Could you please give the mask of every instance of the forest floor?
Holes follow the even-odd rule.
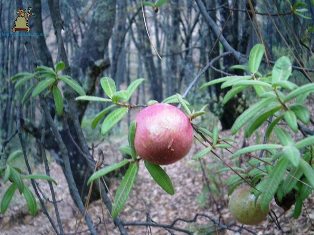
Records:
[[[269,216],[265,222],[258,226],[241,226],[236,224],[227,209],[228,196],[225,188],[219,189],[220,193],[215,196],[215,203],[209,194],[205,194],[205,200],[200,200],[204,181],[199,163],[191,160],[191,153],[185,158],[174,164],[164,167],[174,183],[176,192],[174,196],[167,195],[152,180],[142,164],[140,169],[138,178],[120,218],[126,222],[143,222],[151,220],[159,224],[170,225],[175,219],[191,220],[198,214],[203,214],[208,217],[199,216],[194,223],[179,221],[174,226],[178,228],[189,229],[198,235],[215,234],[280,234],[284,233],[289,234],[314,234],[314,228],[312,222],[314,218],[314,198],[309,199],[305,206],[306,210],[298,221],[291,218],[292,209],[284,214],[282,209],[275,205],[272,207],[279,219],[282,230],[281,232]],[[41,211],[36,217],[29,216],[24,200],[19,196],[14,198],[14,202],[7,213],[0,216],[0,235],[12,235],[21,234],[25,235],[42,234],[54,234],[48,220]],[[51,175],[59,184],[55,187],[59,209],[66,234],[88,234],[79,213],[69,195],[68,188],[60,166],[51,162]],[[118,230],[113,224],[108,212],[100,201],[94,201],[89,207],[89,212],[92,216],[97,227],[98,234],[119,234]],[[130,235],[149,234],[171,234],[169,230],[175,234],[185,234],[177,231],[153,227],[148,228],[144,226],[129,226],[128,230]],[[118,152],[112,152],[113,149],[118,149],[118,142],[113,145],[103,144],[100,148],[109,150],[112,156],[121,157]],[[110,190],[110,197],[113,198],[114,192],[118,185],[120,179],[112,179]],[[39,182],[42,190],[45,194],[49,196],[49,187],[43,182]],[[206,160],[206,165],[217,164],[217,159],[211,158]],[[47,202],[48,211],[53,215],[53,207],[51,203]],[[196,151],[199,146],[194,146],[192,153]]]

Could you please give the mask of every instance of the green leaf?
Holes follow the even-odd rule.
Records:
[[[15,85],[15,89],[17,89],[22,85],[33,78],[34,76],[33,74],[29,74],[29,75],[21,77],[17,82]]]
[[[300,167],[302,170],[305,176],[312,187],[314,188],[314,171],[312,167],[303,159],[301,157],[300,163]]]
[[[292,72],[292,66],[291,62],[289,58],[285,56],[284,56],[282,57],[281,57],[276,61],[272,71],[272,83],[276,83],[280,81],[287,81]]]
[[[177,94],[177,99],[178,97],[179,102],[182,106],[185,112],[189,115],[191,115],[191,112],[189,108],[185,102],[184,101],[184,100],[180,94]]]
[[[254,145],[243,148],[239,150],[232,154],[233,157],[236,157],[246,153],[253,152],[261,150],[271,150],[275,149],[282,148],[282,146],[277,144],[257,144],[259,145]]]
[[[21,194],[23,192],[24,188],[24,184],[21,177],[20,173],[16,172],[18,171],[11,167],[10,168],[10,177],[9,177],[11,181],[13,181],[17,186]]]
[[[54,70],[52,68],[45,66],[37,66],[36,68],[36,72],[44,72],[56,75]]]
[[[112,78],[106,77],[102,77],[100,81],[102,89],[103,89],[106,95],[110,98],[112,98],[113,95],[116,91],[116,87],[115,82]]]
[[[76,92],[81,96],[84,96],[85,95],[85,91],[84,90],[77,81],[73,80],[70,76],[64,75],[63,76],[59,76],[59,79],[63,81],[63,82],[69,86]]]
[[[57,73],[58,72],[64,70],[65,66],[64,62],[63,61],[59,61],[56,65],[55,69]]]
[[[112,217],[115,219],[122,210],[126,202],[130,192],[135,182],[138,172],[139,167],[137,162],[134,162],[130,164],[130,165],[118,188],[116,192],[112,209]]]
[[[149,161],[144,161],[145,165],[146,168],[152,177],[159,186],[166,192],[171,195],[175,195],[175,191],[172,183],[170,178],[164,170],[158,165],[147,162]]]
[[[267,210],[272,199],[275,194],[277,189],[283,178],[288,165],[288,160],[285,158],[280,158],[277,162],[268,176],[265,180],[261,181],[261,183],[257,185],[257,189],[263,192],[260,196],[260,201],[262,210]]]
[[[231,86],[250,86],[248,85],[261,86],[270,88],[273,87],[269,84],[265,82],[257,80],[241,80],[231,84],[230,83],[226,85],[225,84],[227,83],[222,84],[221,88],[225,88]]]
[[[24,189],[23,194],[27,204],[28,208],[29,211],[32,216],[35,216],[37,212],[38,208],[37,207],[37,203],[35,198],[33,194],[28,187],[24,187]]]
[[[120,100],[125,101],[127,101],[128,95],[127,91],[125,90],[122,90],[115,92],[112,97],[112,102],[116,103],[120,101]]]
[[[111,99],[104,98],[95,96],[85,96],[87,95],[76,97],[77,102],[79,100],[86,101],[90,101],[105,102],[112,102]]]
[[[10,203],[17,188],[17,186],[14,182],[13,185],[12,183],[8,189],[7,189],[2,198],[1,203],[1,213],[4,214],[8,208]]]
[[[25,104],[26,102],[30,97],[34,88],[34,85],[33,85],[29,87],[24,94],[21,101],[22,104]]]
[[[136,122],[134,121],[132,122],[131,122],[129,130],[128,139],[129,145],[131,148],[133,152],[133,154],[131,156],[134,158],[132,159],[136,159],[136,151],[134,146],[134,142],[136,130]]]
[[[246,137],[250,137],[254,132],[257,129],[271,116],[279,110],[281,109],[281,106],[277,106],[275,107],[271,106],[271,109],[267,109],[262,112],[262,114],[259,114],[254,117],[248,126],[245,130],[245,135]]]
[[[5,183],[9,180],[11,172],[11,167],[8,165],[6,165],[5,173],[3,178],[3,182]]]
[[[193,160],[197,160],[202,158],[209,154],[211,152],[212,148],[211,146],[209,147],[207,147],[196,153],[192,158]]]
[[[143,2],[143,4],[144,6],[153,7],[155,6],[154,3],[147,1]]]
[[[37,174],[32,174],[23,176],[22,175],[23,179],[32,179],[37,180],[35,179],[42,180],[50,181],[57,185],[57,182],[51,177],[47,175]]]
[[[216,79],[215,79],[204,84],[199,88],[201,89],[206,88],[206,87],[220,83],[227,81],[241,79],[243,79],[243,76],[227,76],[225,77],[220,78]],[[250,76],[249,76],[250,78],[252,77]]]
[[[311,136],[307,137],[299,141],[294,145],[299,149],[303,148],[307,146],[314,145],[314,136]]]
[[[213,141],[213,145],[216,145],[219,137],[218,134],[218,125],[215,125],[213,129],[213,138],[212,136]]]
[[[22,73],[18,73],[14,75],[14,76],[10,78],[12,82],[13,81],[14,82],[20,79],[22,79],[26,77],[33,77],[34,75],[34,74],[27,72],[20,72]]]
[[[295,132],[299,131],[298,130],[297,120],[296,116],[293,111],[289,110],[284,113],[284,118],[287,123],[291,129]]]
[[[179,98],[178,100],[177,94],[175,95],[173,95],[166,98],[161,102],[164,103],[169,103],[167,104],[176,103],[180,103]],[[188,106],[189,104],[189,102],[184,99],[183,100]]]
[[[160,102],[156,101],[157,100],[150,100],[148,101],[147,102],[148,107],[149,106]]]
[[[296,84],[289,81],[278,81],[274,83],[273,82],[273,87],[278,87],[278,86],[289,90],[293,90],[299,87]]]
[[[238,70],[248,71],[248,66],[246,65],[234,65],[229,68],[231,71],[231,69],[235,70],[239,69]]]
[[[17,159],[18,158],[22,156],[23,156],[23,152],[19,149],[11,153],[10,154],[7,160],[7,163],[11,163]]]
[[[284,130],[278,127],[275,127],[274,130],[277,137],[282,145],[289,145],[294,143],[294,142],[290,135],[288,135],[288,133]]]
[[[131,157],[132,159],[136,159],[136,154],[134,150],[134,149],[129,146],[122,146],[124,147],[120,147],[119,149],[121,153]]]
[[[300,153],[298,149],[295,146],[291,145],[287,145],[289,146],[284,146],[282,153],[284,157],[286,157],[291,163],[294,167],[298,167],[298,166],[300,162]]]
[[[263,99],[257,103],[253,105],[248,109],[241,114],[236,120],[233,125],[231,129],[232,133],[234,134],[244,125],[254,116],[260,112],[265,106],[267,106],[271,105],[271,104],[274,99],[271,97]]]
[[[122,160],[122,161],[105,167],[93,173],[89,178],[87,182],[88,185],[92,183],[94,181],[104,176],[109,173],[122,167],[129,163],[129,161],[127,160]]]
[[[63,98],[60,90],[57,85],[54,85],[52,89],[53,96],[56,109],[56,111],[58,115],[62,115],[63,111]]]
[[[157,0],[154,5],[157,7],[160,7],[168,2],[168,0]]]
[[[124,107],[120,108],[119,108],[113,111],[109,114],[107,116],[103,122],[101,130],[101,133],[104,135],[115,125],[127,114],[128,110],[128,108]]]
[[[265,48],[263,44],[256,44],[251,50],[250,52],[248,64],[249,71],[254,74],[255,73],[257,72],[261,63],[262,59],[263,56],[265,52]]]
[[[112,109],[116,107],[116,105],[111,105],[109,106],[101,111],[102,112],[99,112],[93,120],[91,124],[92,128],[95,129],[100,120],[104,118],[106,114],[108,114]]]
[[[232,86],[238,84],[238,82],[242,81],[246,81],[252,79],[252,76],[233,76],[231,80],[231,77],[226,81],[222,83],[221,88],[224,88]]]
[[[145,81],[145,79],[144,79],[140,78],[142,79],[137,79],[132,82],[131,83],[128,87],[127,90],[127,95],[126,100],[128,101],[136,90],[141,83]]]
[[[32,93],[32,97],[34,97],[38,95],[45,90],[55,82],[56,80],[52,78],[48,79],[47,79],[39,82],[34,89]]]
[[[286,103],[292,99],[300,95],[307,94],[308,94],[309,96],[310,92],[314,92],[314,83],[309,83],[311,84],[307,84],[300,87],[294,90],[287,95],[284,100],[284,103]]]
[[[266,131],[266,138],[269,139],[271,134],[273,130],[279,122],[283,117],[282,115],[280,116],[279,116],[274,120],[273,120],[267,128]]]
[[[247,87],[245,86],[238,86],[234,87],[225,94],[223,100],[223,104],[225,104],[236,95],[241,92]]]
[[[310,120],[310,114],[308,110],[304,105],[299,104],[295,104],[289,107],[295,114],[298,119],[305,124],[308,124]]]

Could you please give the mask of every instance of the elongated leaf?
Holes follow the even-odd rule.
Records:
[[[30,74],[26,76],[20,78],[15,85],[15,89],[17,89],[22,85],[26,83],[26,82],[30,80],[35,76],[32,74]]]
[[[234,86],[246,86],[253,85],[266,87],[270,88],[273,87],[269,84],[265,82],[256,80],[240,80],[242,81],[238,81],[235,83],[230,84],[230,82],[228,85],[222,84],[222,86],[220,87],[225,88],[233,85]]]
[[[51,177],[47,175],[37,174],[30,174],[32,175],[27,175],[23,176],[23,179],[27,179],[42,180],[50,181],[57,185],[57,182]]]
[[[212,148],[211,146],[209,147],[208,147],[204,149],[203,149],[195,154],[192,158],[193,160],[197,160],[202,158],[209,154],[211,152]]]
[[[286,89],[293,90],[297,88],[298,86],[295,84],[289,81],[278,81],[272,84],[274,85],[272,86],[276,87],[278,86]]]
[[[235,85],[239,82],[242,81],[246,81],[252,79],[252,76],[247,76],[248,75],[244,76],[233,76],[232,79],[230,78],[224,82],[222,83],[221,88],[224,88],[229,87]]]
[[[245,135],[246,137],[250,137],[254,132],[257,129],[271,116],[279,110],[280,110],[281,106],[276,106],[276,104],[275,103],[275,107],[271,106],[271,109],[267,109],[263,111],[263,113],[258,115],[254,117],[248,126],[245,130]]]
[[[166,192],[171,195],[175,195],[175,191],[172,183],[170,178],[164,170],[158,165],[147,162],[149,161],[144,161],[145,165],[146,168],[152,177],[159,186]]]
[[[65,66],[64,62],[63,61],[59,61],[56,65],[55,69],[57,73],[58,72],[64,70]]]
[[[186,113],[186,114],[191,115],[191,112],[188,106],[184,101],[184,100],[180,94],[177,94],[177,99],[178,97],[179,102],[182,106],[183,108]]]
[[[56,86],[58,85],[54,85],[52,89],[53,97],[54,97],[54,101],[56,109],[56,111],[58,115],[62,115],[63,111],[63,99],[60,89]]]
[[[115,105],[111,105],[109,106],[97,114],[96,116],[93,120],[91,124],[92,128],[95,129],[100,120],[104,118],[106,114],[107,115],[110,111],[113,111],[111,110],[117,106]]]
[[[272,83],[275,83],[281,81],[287,81],[292,72],[292,66],[291,62],[289,58],[285,56],[284,56],[282,57],[281,57],[276,61],[272,71]]]
[[[31,95],[34,88],[34,85],[33,85],[29,87],[24,94],[21,101],[23,105],[24,103],[25,105],[26,101],[28,101]]]
[[[124,107],[122,108],[120,108],[113,111],[109,114],[108,115],[103,122],[101,130],[101,133],[104,135],[115,125],[127,114],[128,110],[128,108]]]
[[[50,73],[55,75],[55,71],[51,68],[46,66],[40,65],[42,66],[37,66],[36,68],[36,72],[43,72]]]
[[[29,211],[32,216],[35,216],[37,212],[38,208],[37,207],[37,203],[35,198],[33,194],[28,187],[24,187],[24,189],[23,194],[27,204],[28,208]]]
[[[56,80],[52,78],[48,79],[47,79],[39,82],[34,89],[32,93],[32,97],[34,97],[38,95],[45,90],[55,82]]]
[[[301,167],[302,162],[301,164],[302,158],[299,165],[297,168],[295,168],[290,172],[282,185],[284,194],[286,194],[290,192],[296,185],[299,181],[300,177],[303,175],[303,171]]]
[[[129,156],[133,159],[136,159],[136,154],[134,150],[135,149],[133,149],[129,146],[122,146],[124,147],[120,147],[119,149],[122,154]]]
[[[282,145],[290,145],[294,143],[294,142],[290,135],[284,130],[278,127],[274,127],[276,128],[274,130],[277,137]]]
[[[229,68],[230,69],[237,70],[238,69],[239,70],[248,71],[248,66],[246,65],[234,65]]]
[[[161,102],[164,103],[169,103],[167,104],[174,103],[180,103],[179,98],[178,100],[177,94],[175,95],[173,95],[166,98]],[[183,100],[188,106],[189,104],[189,102],[184,99]]]
[[[285,97],[284,102],[285,103],[296,97],[300,95],[305,94],[309,95],[311,93],[309,92],[314,92],[314,83],[309,83],[311,84],[307,84],[300,87],[296,89],[291,92]]]
[[[4,194],[2,199],[1,202],[1,213],[3,213],[4,214],[8,208],[10,203],[17,188],[17,185],[14,183],[12,183],[9,188],[8,188]]]
[[[102,88],[107,96],[110,98],[112,98],[113,95],[116,91],[116,87],[115,83],[113,79],[108,77],[102,77],[100,81]]]
[[[112,102],[116,103],[122,100],[123,101],[127,101],[128,94],[126,90],[122,90],[115,92],[112,97]]]
[[[307,146],[314,145],[314,136],[311,136],[307,137],[299,141],[294,145],[299,149],[303,148]]]
[[[77,81],[73,80],[70,76],[62,75],[64,76],[59,76],[59,79],[63,81],[63,82],[69,86],[76,92],[81,96],[84,96],[85,95],[85,91],[84,90]]]
[[[257,44],[251,49],[249,57],[248,66],[250,72],[252,73],[256,73],[258,71],[260,64],[262,60],[262,58],[265,52],[265,48],[264,45],[260,44]]]
[[[246,153],[253,152],[261,150],[271,150],[275,149],[282,148],[282,146],[277,144],[257,144],[259,145],[254,145],[243,148],[239,150],[232,154],[233,157],[236,157]]]
[[[77,100],[90,101],[105,102],[111,102],[111,99],[104,98],[95,96],[87,96],[83,95],[85,96],[80,96],[75,99]]]
[[[287,145],[289,146],[284,146],[282,153],[284,157],[286,157],[291,163],[294,167],[298,167],[298,166],[300,162],[300,153],[298,149],[295,146],[291,145]]]
[[[271,97],[264,99],[253,105],[248,109],[241,114],[236,120],[233,125],[231,129],[232,133],[234,134],[244,125],[254,116],[261,111],[261,109],[267,106],[271,105],[271,104],[274,99]]]
[[[157,7],[160,7],[168,2],[168,0],[157,0],[154,5]]]
[[[216,124],[213,129],[213,145],[216,145],[219,137],[218,134],[218,127]]]
[[[262,193],[260,197],[260,201],[262,210],[267,210],[271,201],[273,198],[279,185],[283,179],[286,170],[288,165],[288,160],[285,158],[280,158],[275,165],[272,170],[268,177],[260,183],[256,188],[263,192]],[[259,185],[263,187],[260,188]]]
[[[18,188],[21,194],[23,192],[24,188],[24,184],[21,177],[20,173],[16,172],[18,171],[11,167],[10,168],[10,180],[14,182]]]
[[[131,148],[133,152],[131,156],[135,159],[136,157],[136,153],[134,145],[134,141],[136,132],[136,122],[134,121],[132,122],[131,122],[128,135],[128,139],[129,145]]]
[[[15,74],[13,77],[9,78],[14,82],[18,80],[22,79],[26,77],[31,77],[35,76],[31,73],[27,72],[23,72]]]
[[[281,116],[283,115],[279,116],[274,120],[273,120],[267,128],[266,131],[266,138],[269,139],[271,134],[273,130],[279,122],[281,119],[282,121],[283,116]]]
[[[132,82],[131,83],[128,87],[127,90],[127,95],[126,100],[128,101],[139,86],[140,85],[146,80],[144,79],[140,78],[142,79],[137,79]]]
[[[295,132],[299,131],[298,130],[297,120],[296,116],[293,111],[289,110],[284,113],[284,118],[287,123],[291,129]]]
[[[208,82],[204,84],[199,88],[201,89],[206,88],[206,87],[220,83],[231,80],[242,79],[243,79],[243,76],[227,76],[225,77],[219,78]]]
[[[239,93],[243,91],[246,87],[244,86],[237,86],[235,87],[234,87],[225,94],[223,100],[223,104],[225,104],[231,99]]]
[[[88,185],[92,182],[104,176],[109,173],[122,167],[129,163],[129,161],[127,160],[123,160],[120,162],[116,163],[109,166],[107,166],[93,173],[89,178],[87,182]]]
[[[130,164],[130,165],[118,188],[116,192],[112,209],[112,217],[115,219],[122,210],[126,202],[130,192],[135,182],[138,173],[138,169],[139,169],[138,163],[134,162]]]
[[[143,2],[143,6],[154,7],[155,6],[154,3],[148,1],[144,1],[146,2]]]
[[[18,158],[22,156],[23,154],[23,152],[19,149],[11,153],[10,154],[7,160],[8,163],[12,163],[14,161]]]
[[[295,104],[295,105],[290,106],[290,108],[295,114],[298,119],[305,124],[308,124],[310,120],[310,114],[307,108],[303,105],[299,104]]]
[[[302,170],[305,176],[312,187],[314,188],[314,171],[312,167],[303,159],[301,159],[300,162],[300,167]]]

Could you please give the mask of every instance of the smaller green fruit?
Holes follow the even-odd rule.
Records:
[[[229,199],[229,209],[233,217],[239,222],[243,224],[252,225],[256,225],[260,223],[265,220],[267,215],[269,211],[269,209],[266,210],[268,211],[263,211],[261,208],[259,200],[256,201],[256,197],[252,192],[251,194],[251,189],[248,185],[243,185],[234,190]]]

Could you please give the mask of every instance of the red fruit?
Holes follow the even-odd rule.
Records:
[[[158,103],[145,108],[138,113],[136,117],[136,131],[134,143],[137,154],[143,159],[155,164],[161,165],[165,165],[173,163],[184,157],[189,151],[193,142],[193,129],[189,119],[181,110],[174,106],[162,103]]]

